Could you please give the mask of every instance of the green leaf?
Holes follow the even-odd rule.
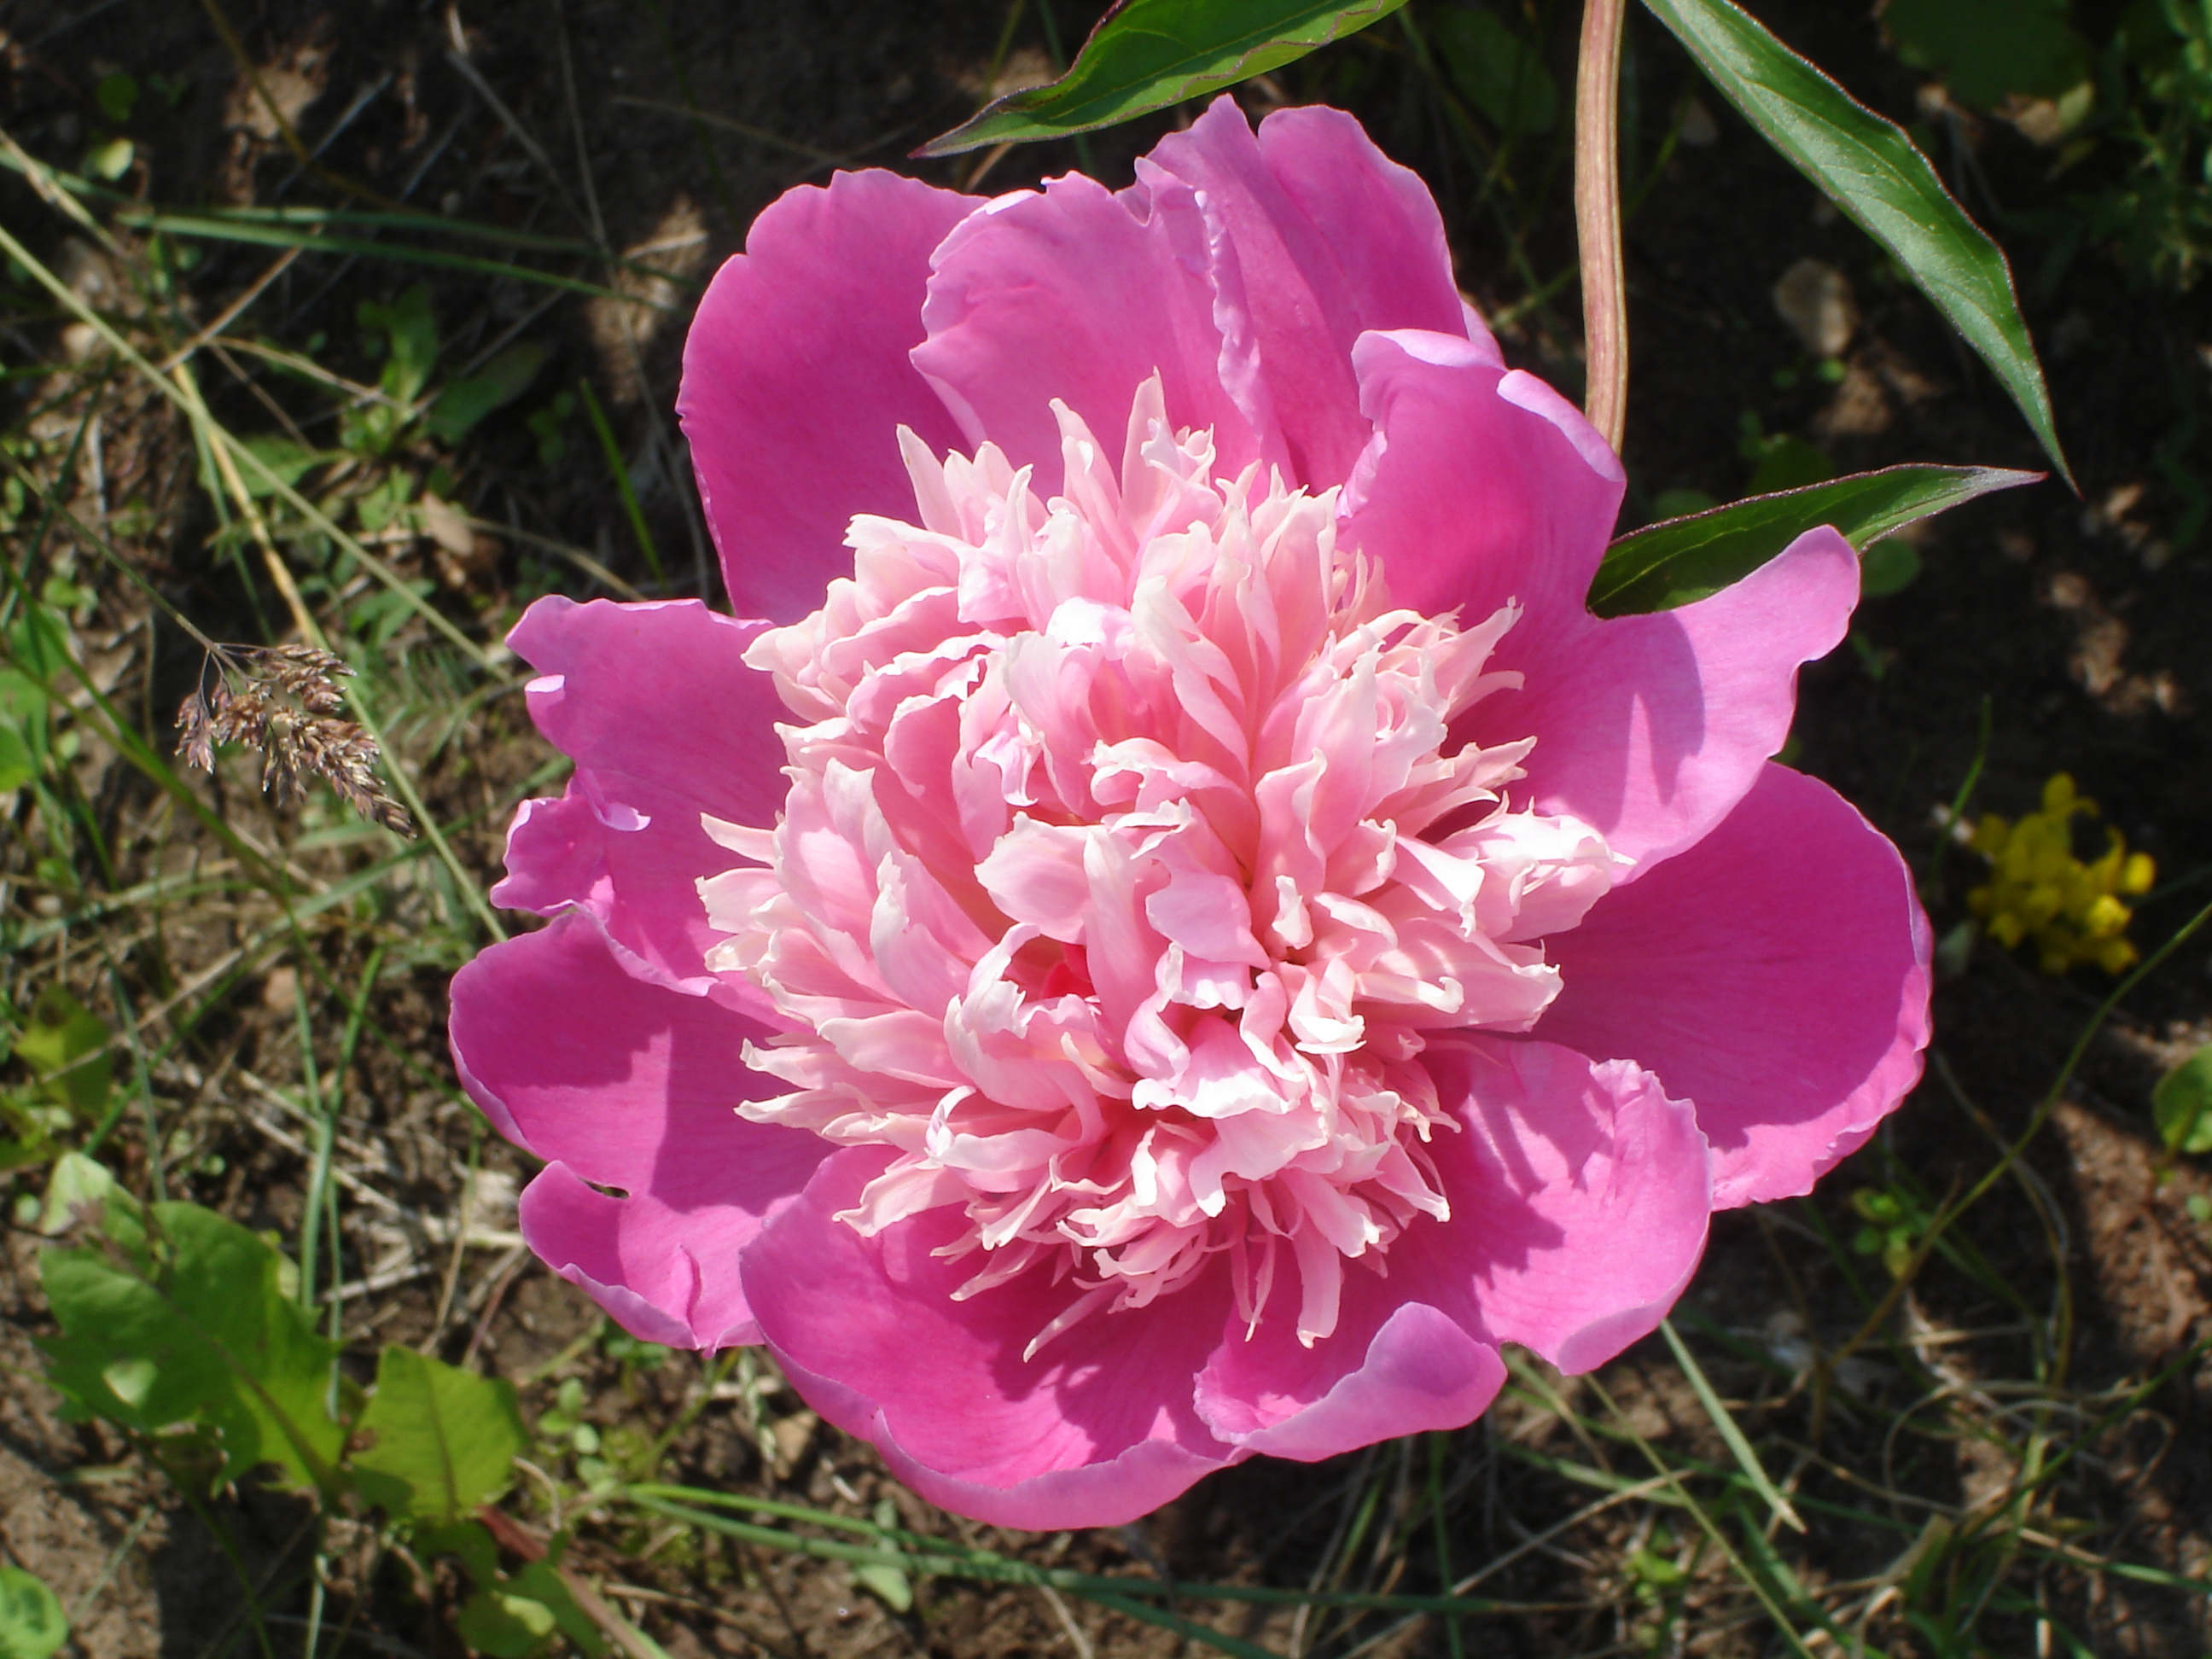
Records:
[[[1710,511],[1647,526],[1619,538],[1608,548],[1589,591],[1589,606],[1600,616],[1638,614],[1674,608],[1720,591],[1765,564],[1808,529],[1832,525],[1858,550],[1899,529],[1982,495],[2034,482],[2042,475],[1996,469],[1909,465],[1844,477],[1777,495],[1755,496]]]
[[[0,723],[0,793],[14,791],[29,782],[36,775],[36,757],[19,728],[12,725]]]
[[[1905,62],[1942,76],[1948,88],[1963,100],[1986,108],[2002,102],[2009,93],[2053,98],[2075,86],[2089,73],[2088,50],[2069,24],[2068,0],[1891,0],[1881,12],[1881,22]]]
[[[94,86],[94,98],[102,112],[111,122],[120,124],[130,120],[139,95],[139,86],[135,77],[126,72],[117,71],[103,75]]]
[[[1404,0],[1119,0],[1093,30],[1068,73],[1048,85],[1012,93],[914,153],[920,157],[944,156],[992,144],[1050,139],[1102,128],[1213,92],[1287,64],[1395,11]]]
[[[2167,1150],[2195,1155],[2212,1151],[2212,1044],[2202,1048],[2160,1080],[2153,1091],[2154,1118]]]
[[[550,1612],[561,1633],[586,1655],[595,1657],[607,1652],[607,1637],[576,1601],[558,1571],[555,1554],[544,1559],[526,1564],[505,1580],[510,1593],[530,1599]]]
[[[1883,598],[1900,592],[1917,578],[1923,564],[1913,545],[1900,538],[1888,537],[1872,543],[1864,549],[1862,558],[1861,599]]]
[[[477,374],[447,385],[441,392],[425,424],[432,435],[447,443],[454,445],[488,415],[520,396],[534,380],[546,356],[543,347],[523,342],[498,353]]]
[[[231,1480],[259,1464],[272,1464],[295,1486],[330,1490],[344,1431],[328,1409],[337,1346],[318,1336],[282,1287],[283,1258],[264,1239],[210,1211],[182,1201],[153,1205],[141,1226],[126,1208],[109,1203],[103,1223],[106,1248],[48,1249],[41,1257],[42,1285],[63,1334],[42,1341],[52,1381],[77,1413],[96,1415],[143,1434],[187,1424],[218,1431],[222,1457],[215,1480]]]
[[[2002,253],[1944,188],[1933,167],[1899,128],[1857,103],[1822,72],[1791,52],[1730,0],[1644,0],[1647,7],[1681,41],[1715,85],[1778,150],[1893,254],[1991,369],[2027,419],[2061,475],[2073,483],[2057,434],[2045,386]]]
[[[1502,132],[1536,136],[1551,131],[1556,118],[1557,88],[1535,46],[1486,9],[1452,7],[1429,15],[1427,26],[1455,83],[1467,98]]]
[[[552,1610],[541,1601],[503,1589],[480,1589],[465,1601],[455,1615],[454,1632],[469,1648],[495,1659],[532,1659],[550,1648],[558,1627]]]
[[[69,1637],[70,1625],[58,1598],[42,1581],[21,1567],[0,1565],[0,1659],[48,1659]]]
[[[860,1564],[852,1568],[853,1577],[858,1583],[885,1603],[894,1613],[903,1613],[910,1611],[914,1601],[912,1585],[908,1575],[899,1568],[882,1564]]]
[[[428,283],[416,283],[392,302],[362,301],[356,312],[360,326],[373,336],[381,336],[386,357],[380,387],[386,396],[401,404],[412,403],[423,389],[435,360],[439,342]]]
[[[1764,444],[1764,453],[1747,485],[1748,495],[1758,495],[1779,493],[1830,480],[1834,477],[1834,465],[1822,451],[1801,439],[1779,435]]]
[[[440,1525],[459,1520],[505,1489],[512,1477],[514,1459],[528,1446],[512,1383],[478,1376],[392,1345],[380,1358],[374,1395],[356,1426],[356,1435],[369,1443],[350,1462],[362,1498],[396,1521]]]
[[[282,485],[295,485],[309,470],[339,457],[339,452],[318,451],[282,434],[266,434],[244,440],[244,447],[275,476],[266,477],[250,468],[243,469],[241,480],[250,497],[261,498],[275,495]]]
[[[94,1114],[106,1103],[112,1086],[112,1057],[99,1052],[109,1039],[109,1027],[59,985],[50,985],[41,993],[15,1045],[15,1054],[39,1074],[45,1097],[82,1116]]]

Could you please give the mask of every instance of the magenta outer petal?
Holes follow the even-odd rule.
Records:
[[[526,802],[509,831],[507,878],[492,890],[495,902],[549,915],[575,906],[591,911],[636,967],[688,992],[707,990],[750,1012],[765,1012],[765,1001],[748,986],[706,975],[703,955],[721,937],[708,927],[696,880],[735,862],[701,828],[702,814],[757,826],[772,824],[783,803],[782,752],[772,726],[786,715],[769,677],[744,666],[741,653],[760,625],[737,623],[694,601],[625,605],[600,600],[581,605],[557,596],[536,602],[508,635],[511,647],[541,672],[526,692],[539,731],[578,764],[564,799]]]
[[[1488,1407],[1504,1381],[1504,1364],[1495,1346],[1477,1338],[1458,1320],[1425,1302],[1405,1301],[1394,1250],[1391,1280],[1370,1285],[1359,1265],[1347,1267],[1357,1303],[1334,1334],[1308,1350],[1295,1339],[1296,1297],[1279,1296],[1259,1329],[1248,1339],[1242,1323],[1234,1320],[1199,1384],[1199,1409],[1217,1435],[1243,1449],[1310,1462],[1406,1434],[1464,1426]],[[1382,1316],[1370,1337],[1361,1334]]]
[[[644,1192],[623,1199],[608,1196],[581,1180],[562,1162],[548,1165],[525,1189],[517,1209],[525,1241],[556,1273],[583,1288],[633,1336],[671,1346],[712,1350],[761,1340],[737,1279],[738,1254],[758,1231],[758,1219],[734,1207],[679,1212]]]
[[[1841,643],[1858,594],[1858,560],[1841,535],[1823,526],[1804,533],[1765,566],[1719,593],[1674,611],[1587,623],[1576,640],[1540,661],[1500,650],[1499,664],[1523,667],[1528,682],[1519,698],[1495,698],[1496,710],[1479,709],[1471,727],[1480,733],[1485,719],[1540,734],[1525,780],[1538,811],[1570,812],[1601,828],[1615,852],[1638,861],[1632,882],[1704,836],[1735,808],[1786,740],[1794,711],[1796,670]]]
[[[1808,1193],[1818,1176],[1856,1147],[1917,1083],[1929,1034],[1930,932],[1895,848],[1826,785],[1771,763],[1744,801],[1708,836],[1642,880],[1603,898],[1577,930],[1550,941],[1565,988],[1538,1028],[1541,1036],[1595,1057],[1630,1055],[1690,1100],[1714,1151],[1716,1205],[1730,1206]]]
[[[1431,1144],[1453,1210],[1449,1245],[1426,1244],[1408,1266],[1422,1282],[1471,1273],[1473,1299],[1487,1340],[1519,1342],[1569,1373],[1591,1370],[1655,1328],[1695,1272],[1707,1231],[1711,1190],[1706,1146],[1690,1104],[1668,1097],[1656,1079],[1626,1062],[1593,1064],[1582,1054],[1543,1041],[1479,1038],[1437,1043],[1427,1058],[1443,1099],[1460,1098],[1464,1134],[1440,1134]],[[1399,1250],[1393,1249],[1392,1282],[1400,1279]]]
[[[1140,181],[1170,176],[1194,191],[1214,242],[1215,313],[1233,357],[1246,349],[1255,358],[1270,413],[1286,441],[1295,477],[1316,490],[1346,481],[1370,435],[1350,358],[1355,339],[1370,329],[1420,329],[1457,337],[1467,328],[1433,201],[1416,178],[1385,160],[1349,116],[1317,109],[1272,115],[1256,138],[1234,100],[1224,94],[1185,132],[1169,134],[1139,167]],[[1486,331],[1481,349],[1496,356]]]
[[[550,1164],[524,1195],[525,1236],[549,1265],[590,1290],[627,1327],[652,1340],[703,1346],[751,1339],[750,1320],[736,1272],[738,1254],[769,1215],[801,1189],[827,1149],[814,1135],[739,1119],[733,1107],[783,1087],[742,1065],[741,1045],[766,1030],[708,999],[677,993],[628,973],[594,916],[578,911],[483,951],[453,979],[450,1039],[463,1085],[501,1133]],[[620,1188],[623,1199],[593,1191],[592,1187]]]
[[[1018,465],[1034,465],[1036,489],[1048,498],[1060,486],[1060,439],[1050,404],[1057,398],[1082,416],[1102,442],[1119,447],[1137,387],[1157,371],[1162,377],[1167,418],[1176,428],[1213,428],[1220,469],[1231,475],[1261,454],[1261,438],[1223,386],[1221,336],[1216,325],[1204,225],[1183,190],[1152,191],[1141,183],[1116,195],[1081,174],[1052,180],[1043,192],[1006,196],[963,222],[937,252],[922,315],[929,333],[912,360],[959,419],[968,448],[992,441]]]
[[[1403,331],[1364,334],[1352,349],[1364,410],[1376,429],[1348,491],[1346,538],[1382,564],[1394,602],[1428,614],[1458,610],[1464,623],[1477,623],[1511,600],[1521,603],[1524,614],[1493,661],[1571,629],[1587,617],[1583,598],[1612,532],[1626,481],[1618,462],[1586,422],[1541,381],[1500,366],[1492,344],[1441,331]]]
[[[851,569],[842,538],[855,513],[910,517],[914,501],[895,434],[903,422],[940,453],[960,442],[960,430],[906,356],[924,337],[921,313],[931,252],[980,201],[881,170],[836,174],[828,186],[793,189],[761,212],[748,234],[746,252],[724,264],[702,301],[686,343],[678,407],[734,610],[740,615],[793,622],[819,606],[829,580]]]
[[[1067,1303],[1069,1292],[1036,1273],[958,1302],[951,1295],[981,1264],[975,1258],[949,1262],[931,1251],[958,1237],[965,1222],[956,1209],[929,1211],[866,1239],[837,1218],[889,1158],[880,1148],[854,1148],[831,1158],[798,1200],[779,1212],[743,1258],[744,1288],[765,1338],[796,1387],[826,1419],[877,1444],[901,1477],[933,1500],[994,1523],[1034,1528],[1116,1524],[1146,1512],[1241,1454],[1210,1435],[1192,1408],[1193,1380],[1220,1335],[1227,1297],[1219,1273],[1139,1312],[1089,1317],[1024,1362],[1023,1350]]]
[[[1522,690],[1479,703],[1458,734],[1490,744],[1535,735],[1522,788],[1537,811],[1572,814],[1603,831],[1614,851],[1636,862],[1629,880],[1702,836],[1735,806],[1788,735],[1799,665],[1824,654],[1843,639],[1857,593],[1857,561],[1843,538],[1826,527],[1807,532],[1760,570],[1710,598],[1671,611],[1600,621],[1588,613],[1583,599],[1610,535],[1623,484],[1617,460],[1582,417],[1531,376],[1499,371],[1467,341],[1408,331],[1363,336],[1355,351],[1365,404],[1378,429],[1349,492],[1348,538],[1380,562],[1396,603],[1478,621],[1513,600],[1523,610],[1491,659],[1497,669],[1522,673]]]

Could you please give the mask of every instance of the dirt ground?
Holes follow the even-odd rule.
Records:
[[[2204,1170],[2163,1160],[2147,1103],[2154,1080],[2212,1034],[2212,941],[2196,939],[2128,999],[2022,1164],[1960,1225],[1976,1272],[1934,1259],[1866,1344],[1827,1368],[1887,1285],[1878,1262],[1822,1243],[1855,1233],[1854,1193],[1906,1180],[1936,1198],[1972,1184],[2032,1115],[2109,982],[2092,972],[2055,980],[1986,942],[1939,987],[1930,1078],[1878,1140],[1807,1203],[1723,1218],[1683,1311],[1714,1382],[1796,1491],[1826,1500],[1789,1557],[1808,1585],[1863,1583],[1886,1653],[2046,1652],[2043,1606],[2099,1654],[2197,1656],[2212,1641],[2202,1594],[2089,1565],[2124,1560],[2201,1583],[2212,1553],[2212,1261]],[[1012,189],[1079,164],[1069,144],[919,165],[902,158],[989,91],[1006,9],[939,0],[669,5],[597,0],[359,1],[18,0],[0,7],[0,126],[30,154],[72,167],[97,127],[90,88],[117,70],[175,88],[143,100],[125,193],[165,205],[336,203],[330,174],[447,217],[629,255],[613,286],[667,310],[363,252],[304,258],[272,279],[260,326],[366,380],[377,370],[349,348],[356,307],[427,276],[457,356],[523,332],[551,349],[541,384],[601,386],[646,525],[681,589],[712,566],[668,415],[690,296],[766,202],[834,165],[892,165],[973,189]],[[2179,538],[2212,471],[2200,421],[2212,359],[2208,296],[2151,290],[2090,252],[2053,276],[2022,216],[2056,199],[2048,156],[2001,124],[1938,112],[1928,128],[1954,188],[2010,248],[2081,493],[2053,480],[1977,503],[1925,527],[1917,581],[1861,611],[1853,643],[1804,674],[1795,763],[1839,787],[1925,872],[1989,722],[1977,806],[2016,814],[2063,769],[2160,871],[2133,931],[2148,949],[2212,897],[2212,549]],[[526,1161],[477,1130],[445,1059],[443,986],[458,957],[416,921],[439,902],[427,860],[377,921],[315,934],[337,981],[389,947],[343,1115],[350,1341],[407,1343],[517,1380],[534,1415],[572,1378],[604,1443],[645,1444],[688,1412],[664,1478],[868,1514],[887,1500],[907,1524],[1081,1571],[1279,1586],[1432,1587],[1419,1449],[1390,1446],[1313,1468],[1261,1462],[1224,1473],[1138,1526],[1073,1537],[1003,1537],[928,1512],[763,1370],[620,1351],[589,1302],[517,1248],[512,1203]],[[1632,523],[1668,489],[1741,494],[1745,429],[1803,435],[1850,471],[1911,459],[2044,467],[2017,412],[1875,250],[1714,97],[1656,25],[1632,20],[1631,178],[1693,96],[1701,105],[1630,222]],[[1636,1566],[1687,1524],[1626,1501],[1547,1533],[1591,1503],[1561,1459],[1641,1480],[1635,1452],[1587,1430],[1601,1389],[1645,1441],[1719,1465],[1729,1454],[1656,1339],[1586,1384],[1545,1375],[1447,1447],[1455,1563],[1522,1610],[1467,1629],[1471,1650],[1496,1655],[1654,1651],[1648,1616],[1671,1595],[1690,1611],[1667,1651],[1780,1652],[1708,1557],[1674,1590]],[[63,1419],[39,1371],[38,1237],[17,1224],[0,1265],[0,1547],[61,1597],[86,1659],[251,1651],[239,1583],[290,1583],[313,1545],[303,1501],[243,1488],[201,1511],[118,1433]],[[1052,1592],[932,1583],[900,1614],[836,1565],[625,1518],[583,1522],[570,1558],[675,1659],[706,1655],[1166,1656],[1183,1637]],[[161,926],[180,981],[230,987],[157,1079],[176,1188],[253,1227],[297,1234],[307,1160],[284,1090],[297,1079],[300,969],[254,944],[270,920],[254,899],[179,907]],[[1509,356],[1579,393],[1575,289],[1528,306],[1527,281],[1572,263],[1560,152],[1534,146],[1487,202],[1413,87],[1405,53],[1352,41],[1240,96],[1346,100],[1439,191],[1467,292],[1496,314]],[[494,529],[467,551],[395,550],[477,637],[495,640],[536,591],[608,592],[540,544],[580,549],[623,581],[645,582],[647,563],[578,416],[566,464],[547,462],[520,420],[489,423],[466,451],[454,495]],[[2050,1510],[2069,1526],[1961,1647],[1899,1615],[1895,1595],[1942,1596],[1896,1564],[1929,1515],[1969,1516],[2014,1476],[2029,1429],[2064,1419],[2075,1452]],[[104,421],[106,498],[144,507],[131,549],[148,577],[218,638],[258,638],[256,598],[206,546],[214,525],[179,422],[121,386]],[[510,696],[411,725],[405,753],[469,870],[496,874],[509,800],[548,789],[545,754]],[[416,1577],[361,1528],[325,1539],[326,1575],[359,1652],[456,1654],[450,1572]],[[1929,118],[1861,0],[1757,0],[1752,9],[1865,100],[1902,120]],[[124,590],[106,599],[85,639],[109,684],[158,732],[199,654]],[[1188,1603],[1183,1611],[1271,1652],[1459,1653],[1461,1638],[1431,1620],[1334,1625],[1291,1607]],[[1810,257],[1844,274],[1856,314],[1838,380],[1819,376],[1770,295],[1784,271]],[[215,868],[116,764],[88,792],[146,871]],[[113,278],[13,173],[0,177],[0,216],[89,295]],[[267,271],[277,249],[209,240],[184,283],[202,319]],[[260,847],[295,836],[240,773],[199,786]],[[1088,165],[1117,184],[1169,117],[1091,138]],[[240,431],[266,429],[267,380],[208,380],[217,414]],[[1975,861],[1954,848],[1927,894],[1939,936],[1960,921]],[[10,367],[68,351],[52,318],[9,323]],[[1045,71],[1035,13],[1012,33],[997,85]],[[362,862],[346,844],[297,842],[298,867],[324,881]],[[72,972],[66,941],[22,946],[17,982]],[[301,1596],[268,1610],[275,1652],[299,1651]],[[1537,3],[1564,77],[1574,7]],[[128,1181],[144,1178],[145,1137],[126,1123],[112,1149]],[[563,1519],[529,1487],[509,1507],[542,1537]],[[422,652],[404,669],[433,706],[442,672]],[[215,22],[220,15],[269,94],[257,98]],[[1077,40],[1098,8],[1065,4],[1060,35]],[[318,151],[301,166],[270,106]]]

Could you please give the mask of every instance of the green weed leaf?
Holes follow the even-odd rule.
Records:
[[[99,1053],[110,1036],[108,1025],[59,985],[48,985],[33,1005],[29,1021],[16,1041],[15,1054],[40,1076],[43,1095],[82,1117],[96,1113],[107,1101],[112,1081],[112,1057]]]
[[[1452,7],[1429,14],[1428,27],[1455,86],[1502,133],[1537,135],[1551,131],[1556,118],[1557,88],[1535,46],[1486,9]]]
[[[435,361],[439,342],[428,284],[417,283],[392,302],[362,301],[356,313],[360,326],[380,344],[386,360],[380,388],[390,398],[401,404],[410,404],[421,394]]]
[[[479,1589],[459,1607],[454,1620],[455,1633],[471,1649],[493,1659],[531,1659],[550,1648],[558,1628],[551,1608],[535,1599],[502,1589]]]
[[[1647,7],[1684,45],[1716,86],[1776,148],[1893,255],[1990,368],[2020,408],[2062,476],[2072,482],[2057,437],[2043,375],[2017,301],[2005,257],[1944,188],[1934,169],[1899,127],[1860,105],[1821,71],[1790,51],[1731,0],[1644,0]]]
[[[2012,93],[2053,98],[2080,82],[2089,72],[2088,51],[2069,21],[2069,0],[1891,0],[1881,12],[1881,22],[1905,62],[1942,76],[1960,99],[1987,109]]]
[[[1909,465],[1844,477],[1776,495],[1752,496],[1731,505],[1647,526],[1617,539],[1607,550],[1589,591],[1589,606],[1601,617],[1669,610],[1720,591],[1763,566],[1808,529],[1832,525],[1858,550],[1908,525],[1984,494],[2033,482],[2041,475],[1996,469]]]
[[[948,155],[991,144],[1050,139],[1102,128],[1212,93],[1285,64],[1381,19],[1405,0],[1121,0],[1096,26],[1068,73],[1048,85],[1012,93],[915,152],[921,157]]]
[[[48,1248],[40,1260],[43,1288],[63,1334],[43,1341],[52,1381],[76,1413],[95,1415],[145,1434],[185,1424],[214,1430],[221,1438],[216,1481],[230,1480],[265,1462],[296,1486],[330,1489],[344,1430],[327,1408],[337,1346],[314,1334],[301,1310],[282,1291],[283,1258],[260,1237],[205,1208],[179,1201],[154,1205],[141,1224],[129,1211],[110,1201],[97,1243],[76,1249]]]
[[[858,1583],[885,1603],[894,1613],[903,1613],[911,1610],[914,1600],[912,1586],[908,1575],[900,1568],[881,1564],[861,1564],[852,1568],[853,1577]]]
[[[543,364],[546,354],[542,347],[524,342],[506,349],[489,360],[480,372],[446,386],[436,399],[426,424],[430,434],[448,444],[456,444],[488,415],[520,396],[529,387]]]
[[[375,1392],[356,1431],[368,1443],[351,1462],[360,1496],[396,1521],[440,1525],[459,1520],[504,1490],[512,1477],[513,1460],[528,1446],[511,1382],[485,1378],[393,1345],[380,1357]]]
[[[244,447],[261,462],[270,476],[264,476],[249,468],[244,470],[240,477],[249,496],[258,499],[276,495],[281,485],[295,485],[310,470],[337,457],[337,453],[315,450],[279,434],[244,439]]]
[[[0,1659],[47,1659],[68,1638],[70,1627],[66,1615],[53,1592],[40,1579],[20,1567],[0,1565]]]
[[[2167,1150],[2194,1155],[2212,1152],[2212,1045],[2206,1045],[2160,1079],[2153,1091],[2154,1118]]]
[[[117,71],[103,75],[94,86],[94,99],[107,120],[119,125],[130,119],[137,104],[140,88],[136,78],[127,72]]]

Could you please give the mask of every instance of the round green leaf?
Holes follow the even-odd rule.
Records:
[[[69,1622],[58,1599],[44,1583],[32,1574],[15,1565],[0,1565],[0,1659],[46,1659],[60,1647],[69,1634]]]

